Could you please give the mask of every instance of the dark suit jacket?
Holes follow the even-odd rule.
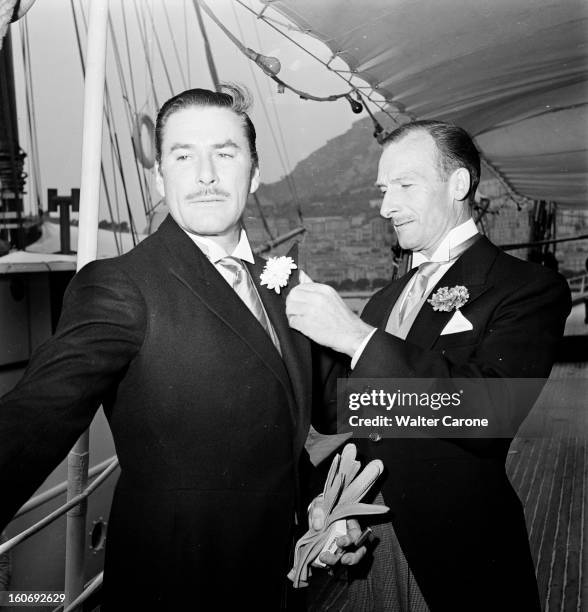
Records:
[[[506,475],[504,464],[511,439],[476,440],[420,438],[406,439],[359,440],[358,445],[367,459],[379,457],[387,469],[382,491],[400,544],[431,611],[539,610],[537,590],[522,507]],[[569,289],[563,277],[547,269],[506,255],[483,237],[465,252],[441,279],[436,287],[462,285],[469,289],[470,299],[460,310],[473,325],[473,330],[447,335],[439,335],[453,313],[436,311],[425,302],[405,341],[384,332],[388,316],[412,273],[386,286],[370,300],[361,317],[378,328],[352,371],[351,378],[464,378],[477,377],[541,378],[548,377],[570,307]],[[525,417],[531,405],[520,406],[519,421]]]
[[[298,464],[309,427],[311,390],[310,347],[306,338],[288,328],[283,297],[264,287],[257,287],[281,342],[283,360],[262,327],[209,261],[169,216],[156,233],[123,256],[91,263],[77,274],[66,292],[62,316],[55,336],[37,351],[19,385],[0,403],[0,525],[4,525],[63,457],[103,403],[112,431],[121,468],[108,527],[105,573],[105,609],[139,609],[180,610],[215,601],[213,609],[237,609],[246,602],[258,609],[279,610],[287,571],[296,496]],[[250,269],[256,284],[264,264],[259,258]]]

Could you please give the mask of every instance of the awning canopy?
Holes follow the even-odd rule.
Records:
[[[517,193],[533,199],[554,200],[565,206],[585,207],[588,203],[588,2],[583,0],[288,0],[272,0],[271,5],[299,27],[322,41],[356,73],[389,101],[393,111],[402,111],[415,118],[435,118],[452,121],[467,129],[474,137],[483,154]]]

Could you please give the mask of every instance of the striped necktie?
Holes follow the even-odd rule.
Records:
[[[252,279],[251,278],[248,271],[240,259],[233,257],[224,257],[216,263],[232,274],[233,278],[232,288],[237,294],[256,318],[269,336],[281,356],[281,350],[279,340],[267,315]]]

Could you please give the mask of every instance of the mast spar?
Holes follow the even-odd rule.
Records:
[[[90,9],[86,62],[87,69],[85,79],[81,182],[80,195],[77,270],[85,265],[96,258],[99,209],[100,181],[106,50],[106,42],[108,11],[108,0],[93,0]],[[85,501],[69,511],[67,517],[65,592],[66,596],[65,605],[71,603],[82,592],[84,585],[84,565],[87,505]],[[89,433],[87,430],[80,438],[68,456],[68,500],[78,495],[85,489],[88,479],[89,447]]]

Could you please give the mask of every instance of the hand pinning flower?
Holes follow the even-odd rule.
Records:
[[[465,305],[469,298],[469,293],[466,287],[462,286],[455,286],[451,288],[443,287],[433,294],[431,298],[426,301],[432,305],[432,306],[435,311],[440,311],[449,312],[460,308]]]
[[[286,286],[292,271],[298,267],[292,258],[287,256],[281,256],[279,257],[273,257],[268,260],[260,276],[261,285],[267,285],[268,289],[274,289],[278,295],[282,288]]]

